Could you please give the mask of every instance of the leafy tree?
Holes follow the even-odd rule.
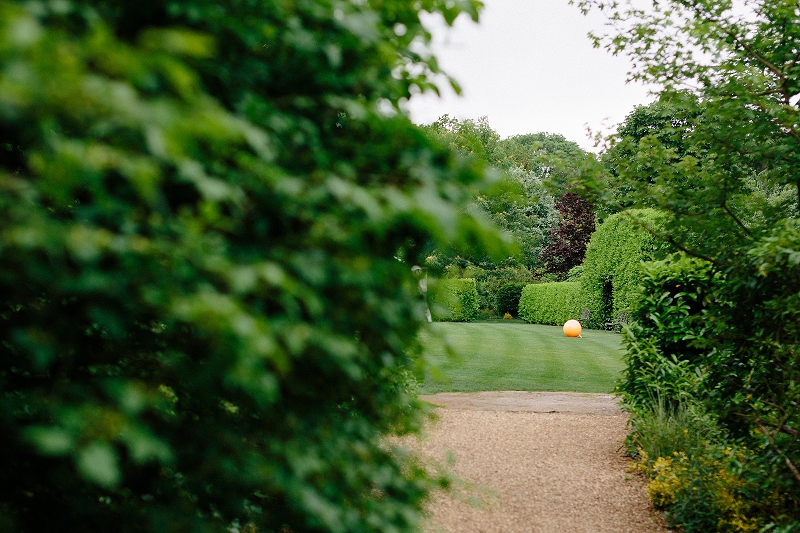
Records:
[[[539,257],[542,248],[548,240],[549,231],[556,219],[553,198],[544,186],[542,174],[538,171],[515,164],[505,155],[504,148],[507,144],[490,126],[485,116],[476,121],[468,120],[459,121],[445,114],[432,124],[422,127],[432,138],[444,143],[453,150],[467,158],[475,158],[494,167],[499,178],[494,187],[484,191],[474,191],[474,206],[487,215],[497,224],[511,235],[520,248],[520,260],[526,268],[535,269],[541,265]],[[453,263],[458,257],[483,269],[493,269],[497,266],[483,254],[477,253],[473,249],[439,249]]]
[[[520,167],[531,172],[549,185],[551,192],[557,196],[566,193],[568,186],[568,177],[574,172],[579,163],[587,154],[579,145],[558,134],[540,133],[513,136],[500,141],[497,151],[497,156],[502,166],[507,168]]]
[[[691,133],[698,116],[698,102],[689,95],[685,95],[685,100],[671,98],[666,94],[656,101],[646,106],[637,106],[618,127],[616,132],[610,139],[611,146],[602,154],[601,160],[607,171],[605,178],[605,186],[602,191],[603,201],[598,203],[599,210],[598,217],[603,219],[610,214],[634,207],[653,207],[655,203],[650,195],[658,177],[649,171],[647,161],[639,161],[635,156],[640,144],[654,141],[667,150],[672,150],[676,157],[682,157],[688,154],[691,146],[688,137]],[[640,165],[642,168],[629,168],[633,165]]]
[[[471,243],[504,254],[496,231],[463,208],[485,175],[481,162],[459,160],[413,125],[399,108],[415,87],[431,91],[436,62],[418,47],[430,38],[419,21],[420,10],[442,13],[449,24],[462,11],[476,17],[477,1],[294,2],[67,0],[63,2],[0,2],[0,251],[0,452],[0,531],[214,532],[219,531],[407,531],[415,528],[430,490],[447,482],[392,446],[385,436],[419,428],[422,412],[408,381],[424,307],[409,267],[419,261],[420,243]]]
[[[576,193],[568,192],[554,202],[559,214],[557,225],[550,230],[550,243],[542,250],[541,257],[548,272],[552,273],[563,279],[571,269],[583,263],[587,245],[595,229],[595,217],[591,203]]]
[[[475,203],[491,217],[493,221],[511,234],[519,245],[521,253],[520,262],[529,269],[536,270],[541,266],[541,252],[551,238],[551,230],[556,222],[558,214],[554,199],[536,173],[519,167],[513,167],[504,173],[504,186],[476,196]]]
[[[603,44],[614,53],[630,53],[637,66],[630,76],[634,79],[663,86],[661,101],[687,111],[692,126],[681,129],[680,151],[671,139],[648,134],[639,141],[626,166],[617,168],[620,180],[633,184],[649,180],[650,186],[637,188],[630,198],[633,205],[645,203],[672,213],[675,220],[668,225],[667,235],[677,245],[712,260],[728,260],[753,243],[783,218],[796,216],[800,183],[796,169],[800,163],[800,131],[797,102],[800,61],[792,51],[799,37],[794,2],[760,0],[748,3],[748,17],[734,15],[731,3],[708,0],[673,0],[655,3],[652,12],[645,13],[594,0],[576,1],[585,10],[593,8],[606,12],[615,30],[609,36],[593,36],[597,45]],[[583,184],[598,194],[603,190],[601,181],[585,180]],[[770,199],[758,192],[755,181],[773,190]],[[788,186],[795,192],[790,204],[784,192]]]
[[[649,187],[634,187],[634,202],[649,202],[669,214],[664,231],[658,234],[692,256],[706,260],[710,274],[719,279],[692,324],[704,324],[707,329],[693,334],[692,352],[703,351],[702,386],[693,393],[722,425],[731,440],[745,445],[757,457],[741,468],[757,480],[761,493],[759,509],[766,527],[778,532],[800,528],[800,441],[798,437],[800,390],[800,338],[796,305],[799,271],[798,205],[800,201],[800,55],[800,27],[797,23],[797,1],[753,0],[742,5],[720,0],[656,0],[645,10],[597,0],[578,0],[580,7],[607,12],[613,27],[611,35],[594,37],[614,53],[629,53],[637,63],[631,78],[663,86],[663,95],[697,111],[682,140],[683,152],[656,135],[642,137],[627,164],[617,167],[620,179],[633,184],[651,180]],[[585,189],[602,197],[602,173],[584,181]]]
[[[431,135],[461,154],[475,156],[494,164],[498,163],[497,156],[497,149],[500,139],[500,135],[492,129],[488,122],[488,117],[484,116],[476,120],[468,119],[460,120],[445,114],[429,125],[422,126],[424,130],[428,131]]]

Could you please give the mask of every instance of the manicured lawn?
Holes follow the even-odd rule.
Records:
[[[518,321],[471,323],[433,323],[431,330],[423,335],[426,358],[434,367],[426,376],[421,393],[426,394],[447,391],[476,391],[497,390],[611,392],[623,368],[622,358],[621,335],[610,332],[583,329],[582,338],[566,338],[561,327],[526,324]],[[447,356],[445,342],[452,347],[456,356]]]

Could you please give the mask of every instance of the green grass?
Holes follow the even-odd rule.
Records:
[[[472,323],[433,323],[430,332],[425,332],[422,337],[427,361],[434,366],[426,375],[420,393],[425,394],[447,391],[461,391],[465,392],[493,390],[611,392],[623,368],[621,338],[617,333],[583,329],[582,338],[567,338],[560,327],[527,324],[519,321],[499,321]],[[447,355],[445,344],[449,344],[455,353],[455,357]]]

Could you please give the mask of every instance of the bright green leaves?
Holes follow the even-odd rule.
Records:
[[[64,455],[73,449],[74,443],[74,437],[67,431],[63,429],[51,427],[34,426],[27,429],[26,434],[29,440],[34,443],[40,453],[47,455]]]
[[[445,483],[406,455],[387,453],[384,436],[419,429],[422,419],[410,379],[424,309],[411,270],[428,242],[463,245],[505,255],[505,242],[488,220],[465,209],[473,187],[481,191],[491,179],[480,164],[460,159],[429,139],[401,111],[414,85],[430,91],[438,67],[423,48],[429,38],[419,20],[420,9],[443,12],[451,22],[462,10],[475,17],[478,2],[218,1],[132,3],[113,0],[68,2],[0,4],[0,320],[0,421],[6,464],[0,475],[0,524],[15,530],[106,531],[125,523],[131,532],[226,530],[236,525],[264,531],[411,531],[418,525],[430,490]]]
[[[627,312],[636,296],[644,274],[642,262],[662,258],[670,252],[674,251],[668,243],[658,238],[669,218],[667,214],[651,209],[636,209],[610,216],[600,225],[592,236],[587,247],[581,279],[585,300],[584,305],[591,310],[591,320],[590,327],[601,328],[603,324],[615,320],[618,312]]]
[[[77,459],[77,464],[80,472],[86,479],[99,485],[105,487],[112,487],[118,484],[121,480],[121,476],[119,471],[117,458],[113,450],[107,443],[99,442],[94,442],[79,451]]]

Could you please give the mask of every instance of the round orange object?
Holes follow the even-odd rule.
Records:
[[[578,321],[573,319],[574,320],[569,320],[564,324],[563,329],[564,332],[567,337],[579,337],[582,329],[581,325]]]

